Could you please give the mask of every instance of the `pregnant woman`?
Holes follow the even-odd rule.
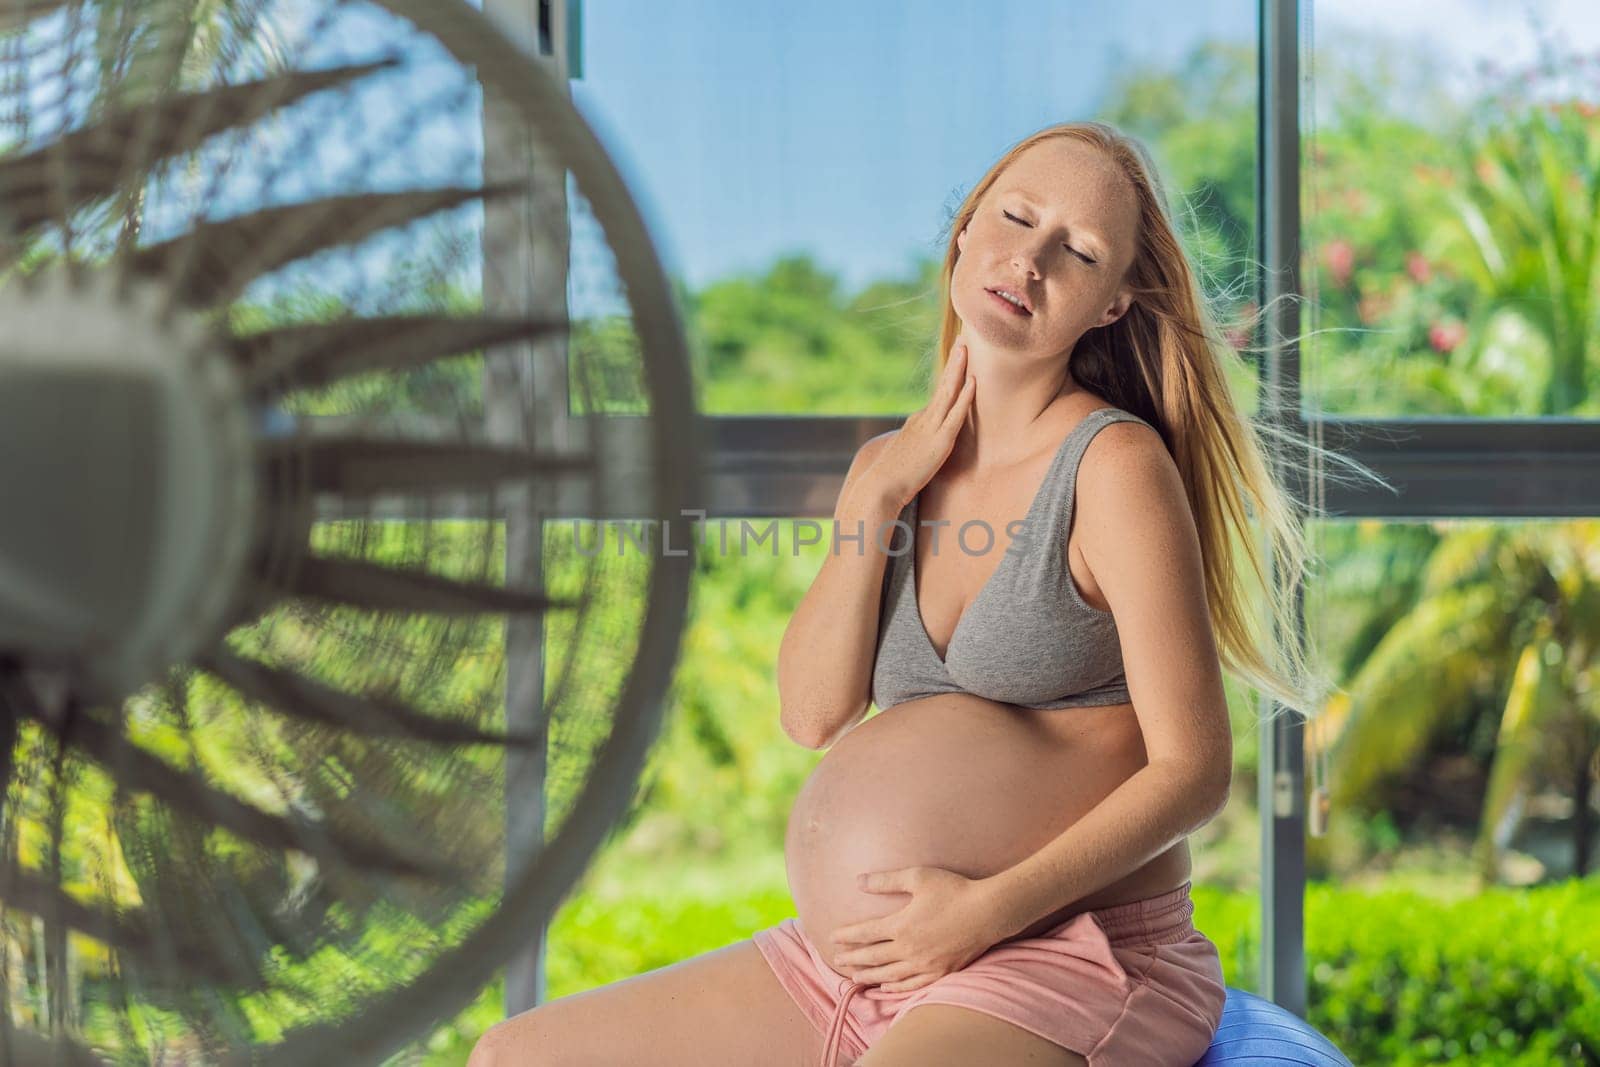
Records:
[[[1212,1041],[1223,1009],[1224,983],[1215,945],[1193,925],[1187,838],[1226,805],[1233,753],[1220,662],[1288,707],[1305,708],[1305,666],[1295,646],[1262,648],[1231,551],[1237,543],[1258,580],[1265,572],[1246,504],[1289,570],[1305,563],[1303,533],[1227,389],[1223,360],[1233,358],[1204,304],[1143,146],[1101,122],[1052,126],[1017,143],[975,185],[953,220],[943,271],[942,365],[929,404],[858,450],[835,506],[837,544],[794,614],[778,654],[782,726],[792,740],[828,752],[802,787],[789,818],[785,855],[797,915],[742,942],[599,989],[560,998],[492,1027],[468,1065],[747,1065],[1191,1067]],[[1269,606],[1280,633],[1291,633],[1292,601],[1274,591]]]

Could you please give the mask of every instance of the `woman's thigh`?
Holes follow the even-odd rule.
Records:
[[[616,1067],[623,1064],[657,1067],[704,1067],[715,1064],[730,1067],[815,1067],[823,1052],[824,1039],[781,985],[752,940],[746,940],[608,985],[555,999],[492,1026],[475,1045],[467,1067]]]
[[[939,1003],[913,1006],[897,1019],[870,1050],[856,1062],[856,1067],[960,1067],[972,1064],[990,1064],[1016,1067],[1085,1067],[1085,1057],[1003,1020],[969,1008]]]

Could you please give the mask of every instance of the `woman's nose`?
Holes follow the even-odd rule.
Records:
[[[1013,253],[1012,262],[1013,267],[1026,270],[1031,277],[1036,279],[1040,276],[1036,266],[1037,260],[1037,254],[1030,249],[1020,249]]]
[[[1024,237],[1022,241],[1013,247],[1012,260],[1012,266],[1016,268],[1025,269],[1032,278],[1039,278],[1038,259],[1045,253],[1038,247],[1036,243]]]

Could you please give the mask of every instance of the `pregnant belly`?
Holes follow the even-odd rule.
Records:
[[[836,953],[827,939],[837,927],[898,910],[908,898],[903,894],[868,894],[854,883],[861,872],[925,865],[944,867],[970,877],[985,877],[1016,864],[1058,835],[1146,763],[1143,743],[1131,716],[1119,715],[1110,729],[1102,708],[1025,710],[965,694],[942,694],[899,704],[860,723],[830,749],[801,788],[789,817],[784,848],[788,879],[800,923],[831,967]],[[1077,715],[1075,720],[1041,718]]]

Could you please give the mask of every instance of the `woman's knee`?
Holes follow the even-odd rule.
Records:
[[[540,1008],[535,1008],[495,1024],[485,1031],[475,1043],[465,1067],[557,1067],[559,1061],[550,1057],[553,1052],[539,1036],[541,1020],[538,1016]]]
[[[495,1067],[496,1061],[500,1058],[495,1046],[495,1042],[492,1028],[482,1034],[473,1047],[466,1062],[466,1067]]]
[[[497,1031],[502,1024],[496,1024],[483,1033],[473,1047],[466,1063],[466,1067],[503,1067],[512,1061],[506,1056],[501,1037]]]
[[[493,1036],[493,1028],[481,1035],[474,1045],[466,1062],[466,1067],[494,1067],[498,1057]]]

